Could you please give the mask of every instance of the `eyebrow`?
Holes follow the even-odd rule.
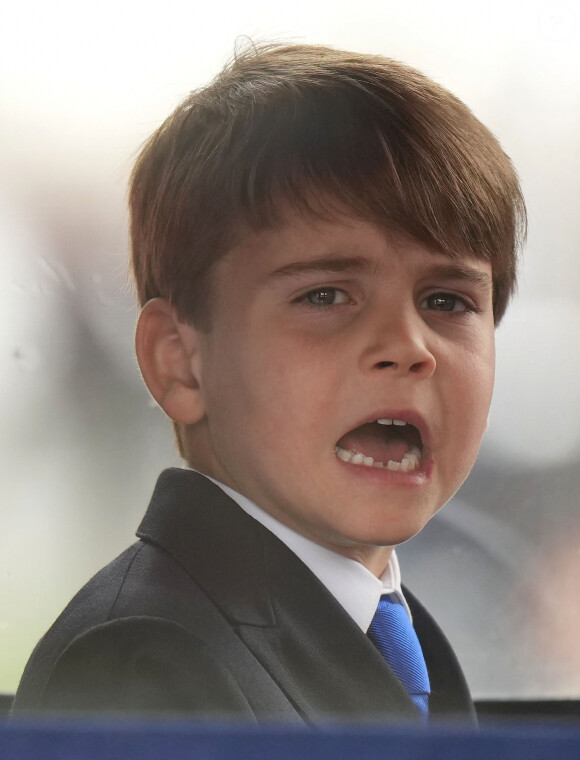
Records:
[[[455,262],[447,264],[438,264],[429,269],[427,273],[429,277],[434,276],[449,279],[468,281],[483,288],[492,289],[492,280],[488,273],[461,263]]]
[[[293,262],[270,272],[267,278],[279,278],[295,276],[312,272],[364,272],[374,274],[378,273],[379,269],[379,264],[364,257],[349,257],[331,255],[303,261]]]
[[[378,274],[380,270],[380,263],[361,256],[351,257],[329,255],[303,261],[292,262],[269,273],[266,277],[275,279],[296,276],[313,272],[331,272],[335,273],[346,272],[359,272],[373,274]],[[429,267],[426,273],[426,277],[440,277],[445,279],[464,280],[487,289],[492,289],[492,280],[488,274],[474,267],[458,262],[450,262]]]

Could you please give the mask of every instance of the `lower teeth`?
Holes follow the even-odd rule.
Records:
[[[336,456],[343,461],[354,465],[365,466],[380,469],[386,469],[392,471],[396,471],[411,472],[417,470],[421,461],[421,451],[416,447],[411,447],[404,456],[401,462],[390,460],[387,463],[377,462],[371,457],[364,456],[360,452],[356,452],[344,449],[336,445],[335,450]]]

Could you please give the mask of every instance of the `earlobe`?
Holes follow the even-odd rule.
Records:
[[[146,303],[141,312],[137,324],[135,342],[138,362],[144,380],[151,394],[168,416],[176,422],[184,424],[194,424],[203,418],[205,411],[201,389],[199,371],[197,331],[194,326],[180,322],[168,301],[161,298],[155,298]]]

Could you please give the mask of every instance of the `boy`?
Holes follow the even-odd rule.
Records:
[[[147,142],[133,173],[131,195],[133,269],[142,308],[136,335],[137,356],[148,389],[174,423],[180,452],[190,468],[162,473],[138,535],[141,540],[102,571],[78,594],[35,650],[16,695],[15,710],[140,712],[150,710],[262,722],[278,720],[315,724],[326,719],[423,720],[473,715],[468,689],[449,645],[428,613],[401,584],[394,546],[412,537],[457,490],[471,469],[486,425],[494,374],[494,330],[514,289],[516,251],[524,231],[525,211],[516,175],[496,140],[458,99],[416,71],[386,59],[311,46],[269,46],[241,55],[207,87],[192,94]]]

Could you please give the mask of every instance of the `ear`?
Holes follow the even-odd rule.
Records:
[[[135,341],[137,358],[142,375],[151,394],[168,416],[175,422],[186,424],[192,424],[201,420],[205,413],[200,384],[199,340],[197,331],[194,326],[181,322],[167,299],[155,298],[146,303],[138,318]]]

